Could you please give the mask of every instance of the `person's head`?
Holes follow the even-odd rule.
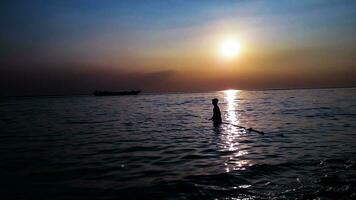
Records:
[[[216,98],[212,99],[212,103],[213,105],[217,105],[218,104],[218,100],[219,99]]]

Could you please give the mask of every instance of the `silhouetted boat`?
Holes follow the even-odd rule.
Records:
[[[136,95],[140,93],[142,91],[140,90],[125,91],[115,92],[107,91],[103,91],[97,90],[96,92],[95,90],[93,94],[96,96],[112,96],[127,95]]]

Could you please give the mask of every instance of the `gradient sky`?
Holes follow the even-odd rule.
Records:
[[[352,0],[283,0],[256,1],[252,0],[228,1],[180,1],[164,0],[160,1],[88,0],[2,0],[0,10],[0,88],[3,95],[62,94],[89,93],[96,89],[118,90],[131,89],[142,89],[149,92],[198,91],[220,90],[229,88],[242,89],[333,87],[356,86],[356,1]],[[232,60],[223,60],[218,52],[220,43],[227,37],[234,37],[240,39],[242,45],[241,54]]]

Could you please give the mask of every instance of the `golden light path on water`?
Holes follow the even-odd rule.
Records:
[[[230,172],[232,170],[245,170],[247,166],[252,165],[246,160],[240,159],[241,156],[248,154],[246,150],[241,149],[242,145],[239,142],[242,137],[246,137],[246,131],[237,127],[231,124],[239,125],[239,117],[237,113],[239,105],[239,101],[238,97],[240,94],[239,90],[224,90],[225,100],[227,104],[226,107],[226,111],[224,115],[224,119],[227,124],[224,129],[225,134],[222,136],[223,142],[223,147],[224,151],[232,152],[224,163],[226,172]]]
[[[237,96],[240,91],[236,90],[226,90],[224,91],[225,95],[225,98],[227,102],[227,119],[230,123],[239,124],[239,122],[235,111],[236,111],[235,105],[238,106]],[[235,128],[236,130],[236,127],[232,127]]]

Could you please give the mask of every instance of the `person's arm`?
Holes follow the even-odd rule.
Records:
[[[213,116],[208,120],[213,120],[215,115],[215,110],[213,108]]]
[[[216,108],[214,108],[213,111],[213,115],[210,120],[212,120],[216,119],[217,115],[218,110],[217,112]]]

